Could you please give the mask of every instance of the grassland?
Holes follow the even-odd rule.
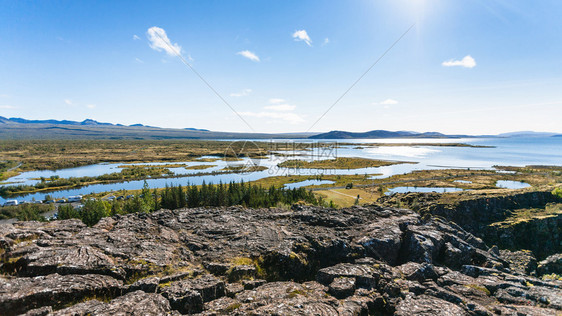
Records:
[[[207,169],[218,166],[216,165],[195,165],[193,166],[185,166],[184,168],[188,170],[200,170]]]
[[[405,163],[401,162],[378,160],[368,159],[364,158],[344,157],[339,157],[335,159],[316,160],[312,161],[294,160],[288,160],[278,164],[278,167],[291,168],[306,168],[329,169],[355,169],[371,167],[378,167],[391,165],[396,164]]]
[[[257,146],[244,146],[243,142],[204,141],[194,140],[177,141],[117,140],[52,140],[38,141],[27,140],[11,141],[5,140],[0,142],[0,153],[2,160],[12,163],[21,163],[19,171],[40,170],[48,169],[53,170],[94,164],[103,162],[112,163],[172,162],[197,161],[208,161],[214,159],[197,159],[202,156],[214,156],[220,159],[227,157],[237,157],[237,154],[251,157],[265,155],[268,150],[268,143],[260,143],[256,142]],[[291,149],[290,145],[284,146],[280,144],[280,148]]]
[[[510,216],[503,221],[492,224],[490,225],[494,226],[510,226],[514,224],[532,220],[537,219],[543,219],[549,217],[553,217],[562,214],[562,204],[558,203],[552,203],[546,205],[544,209],[540,208],[524,209],[519,209],[513,210]]]

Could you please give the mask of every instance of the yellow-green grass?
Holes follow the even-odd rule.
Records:
[[[305,187],[310,188],[320,188],[339,187],[343,187],[351,183],[354,185],[364,185],[373,182],[368,178],[378,174],[355,174],[353,175],[298,175],[276,176],[268,177],[253,181],[251,183],[267,187],[271,186],[280,187],[287,184],[309,180],[325,180],[332,181],[335,183],[329,184],[311,185]]]
[[[193,166],[185,166],[185,169],[190,170],[198,170],[207,169],[218,166],[216,165],[195,165]]]
[[[331,201],[339,207],[348,207],[354,205],[358,194],[360,197],[359,204],[371,204],[375,202],[381,196],[380,193],[376,193],[370,192],[360,189],[353,188],[351,189],[342,189],[320,190],[313,192],[317,195],[320,196],[326,200]]]
[[[278,164],[279,167],[292,168],[307,168],[330,169],[355,169],[371,167],[375,167],[386,166],[395,164],[406,163],[404,162],[388,161],[380,160],[376,160],[364,158],[344,157],[339,157],[335,159],[317,160],[312,161],[294,160],[288,160]]]
[[[235,160],[239,160],[239,156],[254,157],[263,157],[269,153],[272,145],[268,142],[256,142],[249,146],[245,146],[243,142],[219,141],[191,140],[0,140],[0,154],[5,160],[22,163],[21,170],[25,171],[49,169],[53,170],[94,164],[102,162],[117,163],[166,162],[182,162],[186,161],[211,162],[224,157],[230,157]],[[275,150],[288,151],[294,149],[294,143],[275,143]],[[311,143],[302,145],[307,148],[316,145]],[[197,159],[203,156],[211,156],[211,158]]]
[[[550,204],[547,204],[544,209],[532,208],[534,209],[521,209],[513,210],[510,216],[503,221],[491,224],[491,226],[509,226],[523,222],[530,221],[536,219],[542,219],[557,216],[562,214],[562,204],[558,203],[554,203]]]

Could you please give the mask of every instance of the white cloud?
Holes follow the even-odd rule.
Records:
[[[140,37],[139,36],[135,34],[134,36],[133,34],[133,40],[140,40]]]
[[[271,98],[270,100],[269,98],[269,103],[275,104],[284,103],[285,101],[284,99],[278,98]]]
[[[14,109],[17,108],[11,105],[0,105],[0,109]]]
[[[68,105],[73,105],[73,102],[71,100],[67,99],[65,99],[64,102]]]
[[[295,105],[283,104],[276,104],[278,105],[273,105],[265,106],[264,108],[269,110],[280,111],[291,111],[295,109],[296,107]]]
[[[280,120],[284,121],[290,124],[296,124],[301,123],[306,121],[299,115],[294,113],[276,112],[241,112],[240,115],[248,117],[265,118]]]
[[[462,60],[452,60],[446,61],[442,63],[442,66],[448,67],[455,66],[459,66],[467,68],[472,68],[476,66],[476,61],[470,55],[466,55]]]
[[[89,104],[85,106],[90,109],[93,109],[97,106],[93,104]]]
[[[169,39],[164,29],[155,26],[147,29],[147,36],[150,43],[151,48],[157,51],[165,51],[169,55],[174,56],[177,54],[182,54],[182,48],[176,43],[172,44]]]
[[[296,41],[303,41],[309,46],[311,46],[311,42],[312,42],[306,31],[307,30],[298,30],[294,32],[292,36],[295,40]]]
[[[330,42],[329,38],[325,38],[323,42],[323,46],[329,44]]]
[[[244,50],[237,53],[237,54],[249,59],[253,61],[258,62],[260,61],[260,59],[257,55],[252,52],[248,50]]]
[[[135,58],[135,61],[138,63],[144,63],[144,61],[139,58]]]
[[[10,96],[7,94],[0,94],[0,97],[4,98],[8,98]]]
[[[383,101],[379,104],[386,105],[394,105],[400,103],[396,100],[392,99],[387,99]]]
[[[252,89],[243,89],[243,90],[239,92],[231,93],[230,96],[235,97],[241,97],[249,95],[252,91]]]

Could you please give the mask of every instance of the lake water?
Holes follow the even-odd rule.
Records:
[[[285,184],[284,187],[289,189],[298,188],[305,186],[314,185],[328,184],[332,184],[336,182],[328,180],[327,180],[307,180],[303,181],[292,183]]]
[[[516,181],[504,180],[499,180],[496,182],[496,186],[500,188],[515,189],[520,189],[530,187],[530,186],[528,183]]]
[[[562,165],[562,137],[535,137],[531,138],[475,138],[453,139],[365,139],[343,140],[276,140],[271,143],[273,148],[275,142],[292,141],[296,144],[304,143],[332,142],[334,147],[323,150],[319,148],[311,151],[301,151],[297,145],[294,154],[302,155],[294,158],[307,160],[316,159],[328,159],[338,157],[355,157],[412,162],[403,164],[374,168],[326,170],[314,169],[288,169],[275,166],[286,158],[276,155],[272,155],[266,159],[251,159],[257,164],[268,167],[267,170],[245,174],[196,175],[197,173],[217,171],[226,167],[230,164],[221,160],[213,162],[184,162],[184,166],[203,165],[216,165],[216,167],[200,170],[180,168],[170,168],[177,175],[186,175],[190,174],[195,176],[160,179],[146,179],[150,188],[161,188],[167,184],[180,185],[224,182],[237,181],[252,181],[271,176],[293,174],[308,175],[331,174],[369,174],[373,178],[383,178],[398,174],[408,173],[416,170],[453,168],[492,169],[494,165],[513,166],[538,165]],[[30,184],[36,183],[35,178],[57,175],[63,178],[70,177],[93,176],[120,171],[119,164],[99,164],[53,171],[39,171],[27,172],[6,181]],[[143,180],[120,183],[93,185],[76,189],[53,192],[32,194],[16,198],[20,201],[36,199],[43,200],[46,193],[56,198],[110,191],[141,189],[143,184]],[[414,145],[421,143],[462,143],[485,146],[495,146],[492,148],[454,147],[428,146]],[[413,145],[372,147],[354,145],[363,143],[415,144]],[[247,159],[237,163],[241,164],[248,163]],[[0,198],[2,204],[6,199]],[[344,143],[351,145],[338,145]],[[159,163],[149,163],[154,165]]]

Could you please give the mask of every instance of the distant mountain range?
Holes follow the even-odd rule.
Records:
[[[306,138],[317,133],[281,133],[277,134],[257,133],[239,133],[210,131],[205,129],[189,128],[179,129],[148,126],[141,124],[135,124],[128,126],[120,124],[104,123],[89,119],[80,122],[76,121],[62,120],[29,120],[21,118],[6,118],[0,116],[0,139],[255,139]]]
[[[374,130],[372,131],[359,133],[343,131],[333,131],[312,136],[309,138],[316,139],[349,139],[364,138],[368,139],[373,138],[452,138],[471,137],[475,136],[461,135],[446,135],[441,133],[435,132],[428,132],[422,133],[406,131],[395,131],[397,132],[382,130]]]
[[[437,132],[425,132],[376,130],[365,132],[332,131],[325,133],[240,133],[211,131],[206,129],[188,128],[181,129],[156,127],[137,124],[127,126],[120,124],[104,123],[89,119],[82,121],[56,120],[29,120],[21,118],[7,118],[0,116],[0,139],[266,139],[270,138],[275,139],[285,138],[290,139],[355,139],[394,138],[458,138],[481,137],[562,137],[562,134],[526,131],[507,133],[496,135],[449,135]]]

